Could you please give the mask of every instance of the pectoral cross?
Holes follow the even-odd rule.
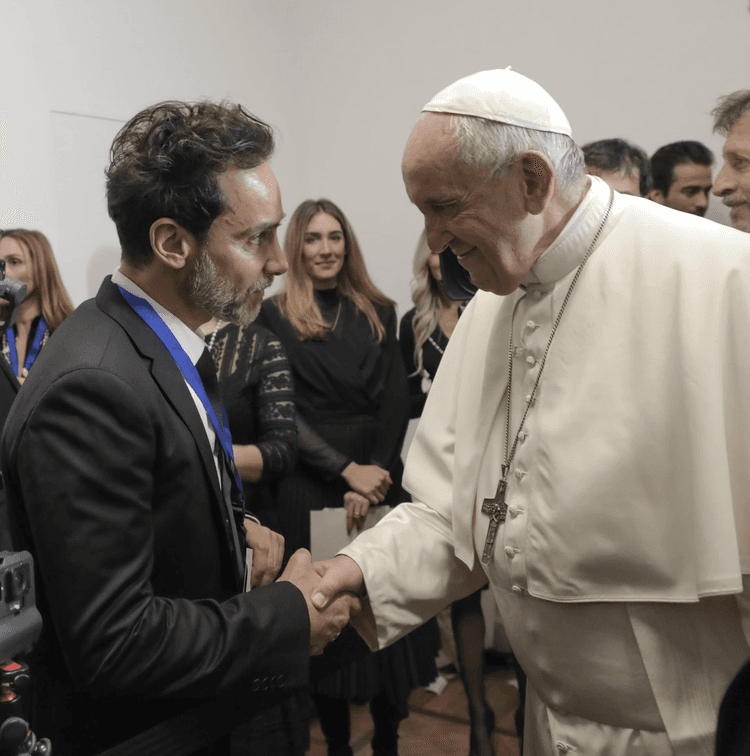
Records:
[[[482,556],[482,563],[487,564],[491,557],[499,524],[504,523],[506,519],[507,511],[508,507],[505,501],[505,495],[507,484],[507,468],[503,464],[503,470],[502,477],[499,482],[495,496],[492,499],[488,498],[484,500],[481,509],[482,513],[490,516],[490,520],[486,539]]]

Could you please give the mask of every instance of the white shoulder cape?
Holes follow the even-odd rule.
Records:
[[[646,201],[617,195],[603,238],[586,265],[551,348],[537,400],[539,446],[535,461],[538,484],[529,518],[526,549],[529,592],[536,597],[558,601],[694,601],[703,596],[741,592],[741,573],[750,573],[750,235]],[[507,385],[507,350],[511,314],[520,290],[504,298],[480,291],[462,316],[448,346],[410,450],[404,482],[417,501],[452,523],[455,555],[473,570],[472,521],[483,452]],[[571,279],[565,277],[556,288],[556,311]]]

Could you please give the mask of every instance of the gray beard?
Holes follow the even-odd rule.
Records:
[[[245,300],[245,295],[234,292],[230,283],[220,277],[213,261],[206,249],[201,249],[193,271],[187,282],[187,295],[192,303],[208,311],[216,319],[233,323],[240,326],[247,326],[257,318],[260,310],[260,303],[250,310]],[[249,291],[259,291],[271,285],[272,278],[264,277],[251,287]]]

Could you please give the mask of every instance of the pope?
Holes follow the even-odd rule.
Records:
[[[565,113],[540,85],[508,69],[476,73],[445,88],[425,106],[406,144],[402,166],[407,195],[424,216],[429,248],[454,254],[480,290],[462,316],[443,359],[409,455],[404,484],[414,497],[318,569],[323,578],[312,601],[322,607],[342,590],[366,592],[369,600],[355,624],[372,648],[387,646],[448,604],[489,582],[512,648],[527,674],[525,754],[712,754],[717,711],[725,689],[750,652],[750,392],[750,235],[615,191],[597,177],[588,176]]]

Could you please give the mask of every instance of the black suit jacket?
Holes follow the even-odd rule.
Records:
[[[220,491],[213,458],[201,420],[183,378],[165,347],[129,306],[108,278],[95,299],[84,303],[56,332],[42,351],[10,412],[0,446],[0,452],[16,548],[28,548],[35,558],[38,599],[46,625],[35,655],[36,689],[33,728],[40,737],[51,737],[56,753],[86,756],[123,740],[198,700],[305,684],[308,675],[309,615],[303,595],[288,581],[243,594],[229,519],[231,515]]]

